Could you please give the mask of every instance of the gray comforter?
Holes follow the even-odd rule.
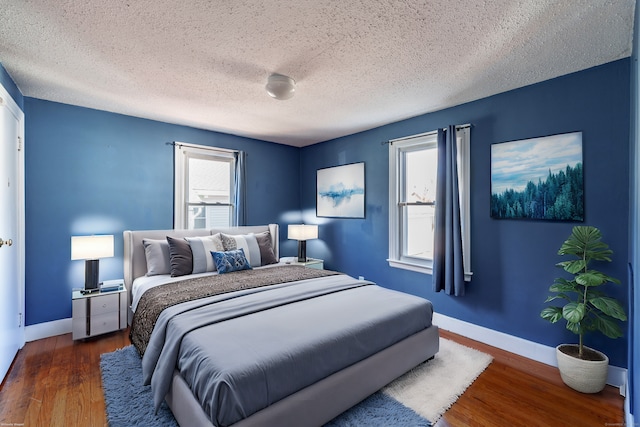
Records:
[[[156,408],[160,405],[169,388],[173,371],[177,367],[214,425],[228,426],[311,384],[361,360],[431,325],[432,305],[427,300],[387,289],[343,275],[338,275],[235,292],[184,303],[165,309],[158,319],[143,359],[143,372],[146,384],[151,383]]]
[[[298,266],[287,266],[283,265],[261,269],[242,270],[230,273],[199,277],[183,276],[183,280],[169,283],[147,290],[140,299],[134,314],[130,332],[130,340],[141,356],[143,356],[159,315],[168,307],[185,302],[227,293],[277,284],[333,275],[341,273],[328,270],[320,270]]]

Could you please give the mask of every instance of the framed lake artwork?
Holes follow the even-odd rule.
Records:
[[[317,179],[316,214],[318,217],[365,218],[365,171],[364,162],[350,164],[322,169],[317,170]]]
[[[568,133],[515,141],[491,144],[491,217],[499,219],[519,219],[565,221],[584,221],[584,193],[582,132]]]

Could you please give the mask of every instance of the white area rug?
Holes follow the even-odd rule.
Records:
[[[440,338],[440,349],[433,360],[422,364],[407,373],[390,384],[382,390],[385,394],[397,400],[434,424],[454,403],[493,360],[492,356],[446,339]]]

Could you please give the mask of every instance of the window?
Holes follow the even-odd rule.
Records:
[[[196,229],[220,227],[226,227],[234,225],[234,193],[235,155],[232,151],[175,142],[175,189],[174,228],[179,229]]]
[[[389,266],[431,274],[433,263],[435,217],[435,198],[437,175],[437,131],[390,141],[389,156],[390,189],[389,202]],[[470,186],[469,167],[469,127],[464,127],[457,130],[458,168],[462,225],[465,279],[469,280],[471,276],[470,267],[470,211],[469,190]]]

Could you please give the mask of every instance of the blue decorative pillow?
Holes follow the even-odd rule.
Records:
[[[241,247],[240,249],[220,252],[211,251],[217,270],[221,274],[236,271],[253,269],[252,268],[245,256],[243,249]]]

